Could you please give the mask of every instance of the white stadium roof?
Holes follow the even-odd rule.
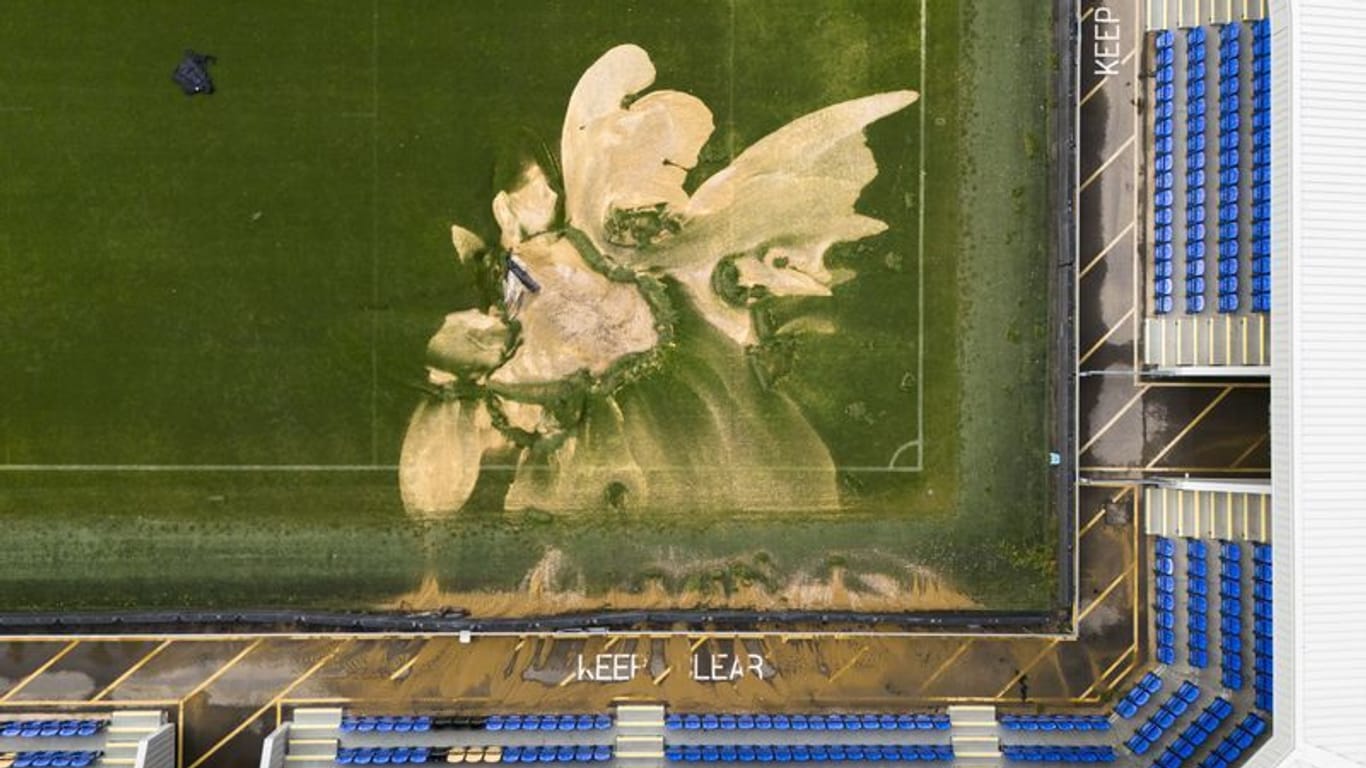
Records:
[[[1260,768],[1281,764],[1329,767],[1366,764],[1366,527],[1366,0],[1269,0],[1273,37],[1273,196],[1273,253],[1291,256],[1272,260],[1277,309],[1273,314],[1271,427],[1274,509],[1279,510],[1274,529],[1277,581],[1275,588],[1275,735],[1248,764]]]

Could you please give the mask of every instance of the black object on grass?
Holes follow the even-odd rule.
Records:
[[[199,54],[192,50],[187,49],[183,58],[173,73],[173,80],[179,85],[186,96],[191,96],[197,94],[210,94],[214,92],[214,86],[207,66],[215,61],[215,56],[204,54]]]

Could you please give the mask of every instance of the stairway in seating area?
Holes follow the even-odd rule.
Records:
[[[976,766],[999,765],[1002,761],[997,726],[996,710],[994,706],[984,705],[955,705],[948,708],[955,766]]]
[[[136,764],[140,740],[161,728],[166,722],[165,712],[157,710],[113,711],[107,731],[103,757],[99,764],[103,766],[132,766]]]
[[[665,710],[661,704],[619,704],[616,709],[616,734],[615,751],[616,765],[625,767],[654,768],[664,763]]]

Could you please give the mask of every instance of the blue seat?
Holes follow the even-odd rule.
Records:
[[[1189,704],[1194,702],[1198,699],[1200,692],[1199,686],[1189,681],[1183,681],[1176,692],[1175,695]]]
[[[1175,593],[1175,581],[1172,576],[1164,575],[1160,575],[1154,578],[1154,587],[1158,592]],[[1158,290],[1159,293],[1171,293],[1171,288],[1170,281],[1167,281],[1168,285],[1165,286],[1166,291]]]
[[[701,730],[702,720],[700,716],[695,714],[689,714],[684,716],[683,721],[683,728],[686,730]]]
[[[714,714],[704,714],[701,719],[701,726],[702,730],[718,730],[720,726],[720,722],[718,716]]]

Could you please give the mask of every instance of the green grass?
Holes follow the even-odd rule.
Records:
[[[614,43],[636,41],[653,55],[661,87],[692,91],[711,107],[718,127],[693,178],[706,178],[747,145],[799,115],[842,99],[919,84],[919,7],[903,0],[820,2],[423,3],[394,7],[361,3],[42,3],[19,0],[0,20],[0,316],[0,464],[394,465],[416,392],[424,343],[445,313],[478,302],[450,249],[447,226],[458,221],[492,238],[495,165],[539,137],[555,143],[568,94],[585,66]],[[789,373],[777,384],[799,402],[842,466],[882,465],[917,426],[915,387],[924,386],[924,473],[842,472],[843,514],[634,518],[590,510],[578,515],[506,515],[499,510],[499,477],[481,483],[469,512],[448,523],[421,526],[403,516],[392,472],[0,473],[0,520],[7,528],[0,607],[370,605],[412,588],[433,567],[450,590],[514,590],[548,546],[566,552],[582,589],[639,589],[647,577],[720,595],[750,581],[779,587],[796,572],[900,572],[907,562],[929,564],[991,609],[1049,607],[1053,576],[1045,456],[1046,122],[1050,18],[1029,0],[929,4],[926,100],[869,132],[882,172],[864,195],[863,209],[892,223],[890,232],[832,256],[860,273],[824,307],[842,334],[781,349]],[[215,96],[186,100],[168,80],[184,46],[217,53]],[[918,382],[917,274],[917,206],[924,206],[925,379]],[[918,200],[918,141],[926,141],[927,199]],[[698,566],[661,572],[665,552]]]

